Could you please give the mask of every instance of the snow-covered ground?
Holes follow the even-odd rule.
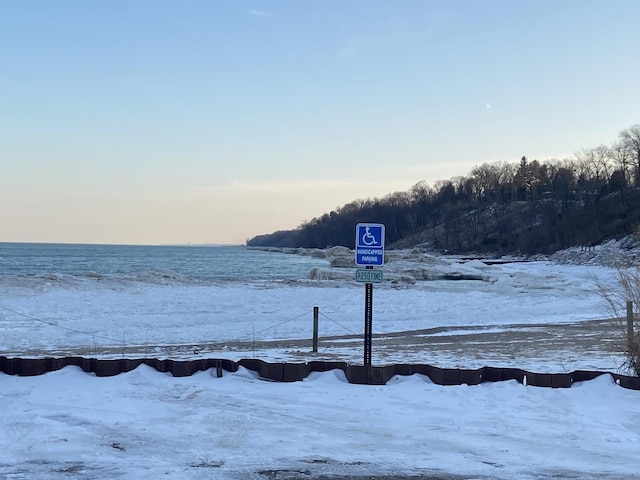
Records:
[[[264,381],[245,369],[216,378],[213,371],[178,379],[143,366],[132,372],[101,379],[71,367],[37,377],[0,376],[0,478],[23,479],[173,479],[206,478],[237,479],[386,478],[393,474],[416,478],[517,479],[559,478],[602,479],[640,478],[640,393],[616,386],[609,375],[565,389],[543,389],[507,382],[474,386],[440,387],[421,376],[397,377],[384,386],[349,385],[341,372],[315,373],[302,382],[283,384]],[[0,348],[7,356],[94,355],[103,358],[147,356],[241,358],[302,361],[327,357],[358,363],[361,358],[364,288],[337,275],[338,280],[229,283],[205,285],[161,285],[116,282],[87,278],[77,282],[25,279],[0,285]],[[610,342],[606,349],[596,349],[563,355],[560,342],[540,336],[540,331],[568,331],[590,338],[591,346],[611,340],[594,338],[592,323],[608,314],[594,287],[594,277],[614,287],[617,273],[611,267],[560,265],[546,261],[487,265],[480,262],[428,263],[429,271],[466,275],[477,280],[407,281],[407,268],[420,278],[415,266],[400,260],[385,267],[385,279],[397,279],[374,287],[374,335],[373,363],[428,363],[443,367],[503,366],[560,372],[580,368],[616,370],[623,359]],[[519,357],[478,355],[480,343],[503,333],[518,332],[520,342],[531,334],[530,346]],[[320,307],[320,353],[310,353],[313,306]],[[446,351],[436,347],[449,337],[459,343]],[[393,337],[393,348],[384,342]],[[547,343],[555,343],[551,354]]]
[[[347,384],[341,371],[310,375],[305,381],[291,384],[267,382],[244,370],[215,379],[215,372],[203,372],[177,379],[144,366],[116,377],[97,378],[73,367],[36,377],[12,377],[0,374],[0,479],[30,479],[238,479],[389,478],[383,474],[434,479],[626,479],[639,478],[640,414],[640,393],[616,386],[608,374],[568,389],[548,389],[523,386],[513,381],[475,386],[441,387],[418,375],[394,378],[386,386],[362,386]]]
[[[319,307],[320,353],[354,363],[360,359],[360,342],[364,327],[364,287],[353,280],[354,269],[327,268],[327,273],[339,279],[271,282],[219,283],[204,285],[163,285],[135,282],[127,283],[88,278],[82,280],[25,278],[3,285],[0,291],[0,348],[6,356],[80,355],[104,358],[152,356],[179,358],[219,357],[235,360],[250,357],[282,361],[305,360],[303,353],[309,350],[302,342],[274,344],[273,340],[303,340],[310,345],[314,305]],[[477,260],[463,263],[441,259],[430,263],[399,260],[384,267],[385,283],[374,286],[373,331],[377,338],[406,331],[407,347],[420,336],[422,348],[403,348],[402,342],[396,342],[396,348],[373,349],[373,363],[430,363],[438,366],[471,367],[484,365],[481,358],[465,356],[464,352],[440,357],[437,349],[430,348],[430,340],[464,331],[481,333],[569,324],[577,324],[609,315],[594,285],[594,277],[615,286],[616,271],[608,267],[563,265],[543,261],[487,265]],[[582,368],[613,370],[620,366],[622,359],[613,352],[588,351],[580,358],[548,358],[541,343],[536,367],[552,371]],[[433,276],[464,276],[483,280],[392,281],[409,276],[425,276],[424,271]],[[531,366],[534,358],[510,359],[493,359],[505,366]],[[585,327],[584,336],[592,333]]]

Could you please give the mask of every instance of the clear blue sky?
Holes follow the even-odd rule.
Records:
[[[541,160],[568,157],[578,150],[614,143],[620,130],[640,122],[640,0],[412,1],[339,0],[307,1],[26,0],[0,2],[0,241],[119,243],[240,243],[257,234],[291,228],[357,198],[380,197],[416,184],[468,174],[475,165],[496,161],[516,161],[523,155]]]

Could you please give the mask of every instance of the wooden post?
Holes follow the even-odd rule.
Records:
[[[633,320],[634,322],[633,306],[633,302],[627,301],[626,305],[627,317],[627,334],[629,345],[633,342],[634,338],[634,327]]]
[[[317,354],[318,348],[318,329],[319,311],[319,307],[315,306],[313,310],[313,352]]]

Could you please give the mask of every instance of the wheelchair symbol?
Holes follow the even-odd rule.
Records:
[[[362,237],[362,244],[366,246],[374,246],[378,243],[375,236],[370,232],[370,227],[366,226],[368,227],[365,227],[365,232],[363,236]]]

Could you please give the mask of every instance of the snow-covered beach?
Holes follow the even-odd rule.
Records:
[[[640,440],[640,393],[618,387],[606,376],[566,389],[548,389],[523,386],[513,381],[474,386],[439,387],[421,376],[397,377],[384,386],[352,386],[334,372],[315,375],[294,384],[267,382],[244,370],[218,379],[209,371],[178,379],[143,366],[133,372],[99,379],[72,367],[37,377],[0,376],[1,404],[0,477],[10,479],[158,479],[336,479],[340,478],[505,479],[638,479],[638,444]]]
[[[316,373],[293,385],[267,382],[245,369],[218,378],[211,370],[180,379],[143,366],[131,372],[101,379],[73,367],[35,377],[0,376],[1,428],[0,477],[5,478],[252,478],[277,479],[310,478],[373,478],[396,474],[417,478],[639,478],[637,449],[640,442],[640,393],[618,387],[607,374],[569,389],[542,389],[507,381],[474,386],[440,387],[421,375],[394,378],[384,386],[349,385],[340,371]],[[353,269],[332,267],[328,260],[319,259],[311,278],[234,281],[188,281],[180,275],[152,281],[99,275],[3,275],[0,293],[3,356],[79,355],[100,358],[258,358],[269,361],[340,360],[355,364],[362,363],[363,287],[352,279]],[[426,363],[441,367],[504,366],[557,373],[580,369],[619,371],[622,361],[614,323],[606,323],[607,312],[594,286],[594,279],[615,285],[615,268],[595,265],[562,265],[548,261],[488,264],[451,258],[419,260],[405,255],[384,265],[385,283],[375,286],[373,364]],[[320,352],[311,353],[312,307],[320,308]],[[273,261],[295,261],[296,256],[273,253]],[[420,279],[420,272],[430,272],[432,280]]]
[[[360,362],[364,301],[364,286],[354,281],[355,267],[339,267],[354,259],[345,248],[333,256],[303,265],[304,273],[287,278],[231,281],[193,279],[178,272],[164,272],[161,277],[88,274],[5,275],[0,278],[3,293],[0,299],[3,338],[0,347],[7,356],[81,355],[102,358],[136,357],[199,358],[203,356],[233,359],[258,358],[268,361],[302,361],[323,359]],[[428,363],[443,367],[472,368],[487,365],[531,368],[552,373],[582,368],[615,371],[623,362],[615,349],[615,324],[604,319],[610,315],[596,290],[594,280],[616,285],[616,269],[595,265],[562,265],[548,261],[487,263],[434,256],[412,251],[392,253],[383,269],[384,282],[374,288],[373,331],[374,335],[373,364]],[[500,355],[501,334],[536,340],[526,357],[519,358],[513,350]],[[319,307],[319,353],[311,355],[313,307]],[[260,252],[275,263],[299,262],[308,255]],[[478,356],[471,345],[497,341],[496,348]],[[565,347],[554,340],[562,335],[571,335]],[[600,343],[589,325],[599,334],[610,332]]]

